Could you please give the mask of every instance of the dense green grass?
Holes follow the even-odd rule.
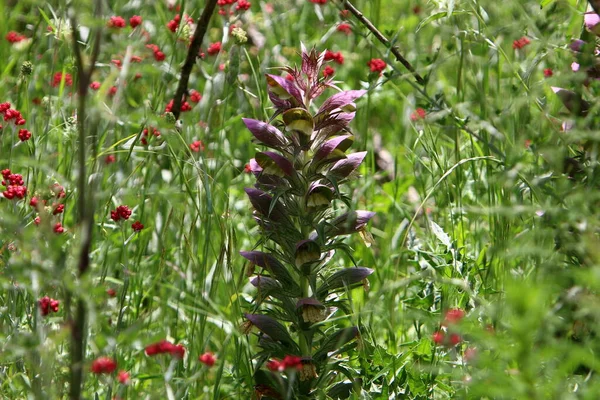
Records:
[[[268,2],[254,0],[237,24],[249,32],[250,42],[240,47],[222,37],[230,22],[215,13],[203,47],[221,40],[224,52],[197,62],[189,86],[203,94],[202,100],[182,116],[183,126],[179,130],[163,116],[166,104],[172,99],[188,46],[165,27],[176,13],[159,0],[134,4],[115,0],[96,22],[87,1],[74,7],[82,26],[104,26],[111,15],[141,15],[152,38],[144,39],[139,29],[104,29],[94,80],[102,86],[87,97],[86,142],[87,189],[93,194],[94,220],[90,270],[80,279],[77,272],[84,228],[78,224],[78,159],[76,66],[71,39],[46,31],[50,18],[67,18],[66,2],[0,4],[4,19],[0,36],[14,30],[32,39],[28,45],[0,40],[0,103],[7,101],[20,110],[33,137],[20,144],[14,123],[0,121],[0,167],[23,175],[29,193],[25,201],[0,199],[0,396],[7,399],[68,397],[71,326],[78,300],[83,300],[87,311],[84,398],[249,399],[252,395],[256,337],[243,335],[239,329],[254,294],[237,251],[254,248],[259,232],[243,189],[255,183],[243,168],[257,150],[240,118],[267,119],[271,116],[264,75],[271,67],[299,64],[300,45],[343,52],[343,66],[329,61],[341,88],[370,90],[357,104],[354,151],[370,151],[351,190],[353,207],[378,212],[368,227],[376,242],[369,248],[357,237],[347,238],[354,258],[340,254],[340,266],[362,265],[374,268],[369,291],[354,289],[348,296],[354,312],[339,322],[361,327],[360,345],[348,357],[347,368],[362,379],[362,391],[353,398],[434,398],[597,399],[600,395],[596,334],[599,318],[598,179],[595,111],[584,118],[570,116],[550,86],[579,90],[594,104],[597,82],[583,87],[584,74],[570,71],[575,57],[567,45],[582,34],[585,1],[505,1],[466,1],[357,0],[353,3],[394,43],[428,83],[423,88],[353,16],[347,18],[353,29],[348,37],[334,28],[341,22],[337,0],[320,7],[305,0]],[[464,308],[467,316],[455,328],[463,340],[457,347],[436,346],[432,339],[449,308]],[[54,183],[65,187],[64,215],[43,215],[39,227],[33,223],[36,212],[28,203],[32,196],[47,198]],[[113,377],[90,374],[90,363],[99,356],[111,356],[132,378],[126,387]],[[165,338],[186,348],[185,360],[143,354],[147,345]],[[45,295],[60,301],[60,312],[41,317],[36,302]],[[128,222],[114,223],[109,211],[126,204],[134,211]],[[389,64],[384,75],[369,74],[368,61],[379,57]],[[73,85],[50,86],[56,72],[73,74]],[[119,69],[110,61],[129,54],[144,58]],[[181,2],[181,9],[197,20],[201,2]],[[197,361],[206,350],[214,353],[218,360],[211,369]],[[162,134],[141,145],[142,131],[155,126]],[[157,44],[167,59],[156,61],[145,43]],[[520,50],[513,49],[513,41],[525,36],[532,42]],[[33,74],[24,77],[20,71],[25,60],[33,63]],[[428,112],[425,118],[412,120],[410,116],[420,106]],[[193,153],[188,144],[201,139],[205,150]],[[576,122],[572,131],[561,132],[564,119]],[[59,220],[67,231],[57,236],[52,227]],[[130,223],[140,220],[145,229],[135,234]],[[86,61],[93,48],[81,45]],[[543,69],[552,68],[553,77],[544,77]],[[115,163],[105,163],[108,154],[117,157]],[[119,87],[115,97],[108,93],[112,86]],[[382,170],[381,158],[391,162]],[[467,361],[465,351],[477,354]]]

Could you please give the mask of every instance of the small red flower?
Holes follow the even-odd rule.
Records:
[[[132,228],[135,232],[139,232],[144,229],[144,225],[139,221],[137,221],[132,224]]]
[[[108,288],[106,291],[107,295],[112,298],[114,298],[115,297],[117,293],[115,289],[111,288]]]
[[[44,297],[38,300],[38,304],[40,309],[40,312],[42,316],[46,316],[51,313],[55,313],[59,311],[59,301],[54,299],[52,299],[47,296]]]
[[[352,32],[352,26],[346,23],[342,23],[338,25],[336,29],[339,32],[341,32],[347,35],[350,35]]]
[[[115,210],[111,211],[111,219],[112,219],[116,222],[120,221],[121,219],[126,220],[131,216],[132,212],[132,211],[128,206],[124,205],[119,205]]]
[[[99,82],[95,81],[94,81],[90,83],[89,87],[93,90],[98,90],[100,88],[101,84]]]
[[[546,78],[552,77],[553,75],[553,70],[551,68],[547,68],[543,70],[543,73]]]
[[[276,371],[282,372],[284,369],[283,363],[280,361],[276,359],[275,359],[268,361],[266,365],[269,370],[273,372],[278,372]]]
[[[194,152],[197,152],[204,151],[205,148],[203,143],[202,142],[202,141],[197,140],[195,141],[189,145],[190,149]]]
[[[170,342],[165,340],[162,340],[158,342],[147,346],[145,350],[146,355],[151,356],[168,353],[177,358],[183,358],[185,354],[185,348],[181,345],[175,345]]]
[[[286,355],[282,361],[283,364],[286,369],[289,368],[294,368],[300,370],[302,367],[302,360],[300,357],[291,355]]]
[[[250,164],[248,163],[246,163],[244,167],[244,172],[248,174],[252,172],[252,168]]]
[[[114,96],[117,92],[118,88],[116,86],[112,86],[109,90],[108,93],[110,96]]]
[[[238,0],[238,5],[236,6],[236,10],[246,10],[250,9],[251,5],[251,3],[246,0]]]
[[[125,19],[119,16],[111,16],[109,20],[107,25],[111,28],[122,28],[126,26],[126,23]]]
[[[176,32],[179,25],[180,19],[179,15],[176,15],[176,18],[172,20],[169,21],[166,25],[168,29],[172,32]]]
[[[127,372],[122,370],[118,372],[117,377],[118,381],[123,385],[128,385],[130,382],[130,374]]]
[[[111,63],[118,67],[120,69],[122,67],[122,63],[121,60],[117,59],[113,59],[112,58]]]
[[[116,156],[111,154],[109,155],[107,155],[104,160],[105,164],[108,165],[115,162],[116,160]]]
[[[445,339],[445,335],[444,332],[440,331],[436,331],[432,336],[433,342],[439,345],[443,344]]]
[[[132,28],[136,28],[137,26],[141,25],[142,21],[142,17],[141,16],[133,15],[129,20],[130,25]]]
[[[513,42],[513,46],[512,44],[513,49],[521,49],[527,45],[530,44],[530,40],[526,37],[524,36],[514,41]]]
[[[323,5],[327,3],[327,0],[309,0],[313,3]]]
[[[29,204],[30,206],[35,208],[36,206],[37,208],[38,203],[38,199],[36,197],[32,197]]]
[[[335,73],[335,70],[329,65],[325,67],[322,72],[325,78],[327,78],[331,76]]]
[[[218,54],[221,50],[221,42],[217,42],[210,44],[210,45],[207,50],[207,53],[210,55],[214,55]]]
[[[67,74],[63,74],[62,72],[58,72],[54,74],[52,84],[51,82],[52,87],[58,87],[64,79],[64,85],[67,86],[72,86],[72,82],[73,83],[71,74],[65,73]]]
[[[387,65],[383,60],[379,59],[371,59],[367,64],[369,67],[371,72],[378,72],[381,74],[383,70],[387,67]]]
[[[426,111],[422,108],[417,108],[411,115],[410,117],[411,121],[416,121],[422,119],[424,119],[426,116]]]
[[[117,368],[117,364],[112,358],[108,357],[100,357],[92,362],[91,371],[96,374],[110,374],[114,372]]]
[[[63,204],[57,204],[53,211],[53,215],[55,215],[62,214],[64,211],[65,205]]]
[[[30,139],[32,134],[31,133],[29,130],[25,129],[20,129],[18,133],[18,136],[21,141],[26,141]]]
[[[41,222],[41,218],[38,216],[37,215],[34,219],[34,223],[35,225],[39,225]]]
[[[454,308],[448,310],[445,315],[444,320],[442,326],[446,326],[459,323],[464,317],[465,313],[462,309],[458,308]]]
[[[54,225],[53,229],[54,233],[59,234],[65,233],[64,232],[64,228],[60,222],[58,222]]]
[[[208,367],[213,367],[216,361],[216,358],[213,353],[207,352],[205,352],[205,353],[199,356],[199,361],[204,364]]]
[[[156,61],[164,61],[166,57],[165,54],[161,51],[158,51],[154,52],[154,57]]]
[[[190,95],[190,101],[197,103],[202,99],[202,94],[195,90],[191,90]]]
[[[24,36],[17,33],[18,32],[11,31],[6,34],[5,39],[12,44],[17,43],[26,39],[28,38]]]
[[[450,335],[449,341],[452,346],[455,346],[459,344],[462,340],[461,336],[457,334],[454,333]]]
[[[325,53],[324,58],[325,61],[329,61],[332,60],[340,65],[344,63],[344,58],[341,52],[333,52],[329,50],[328,49]]]

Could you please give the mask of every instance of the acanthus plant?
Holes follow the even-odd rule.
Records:
[[[350,392],[354,384],[347,382],[336,382],[345,379],[349,372],[341,355],[357,345],[360,330],[354,326],[339,328],[337,312],[351,313],[343,295],[349,289],[368,283],[366,279],[374,270],[363,267],[338,268],[333,261],[336,250],[350,251],[343,237],[358,232],[366,241],[371,237],[364,229],[375,212],[349,209],[350,198],[341,191],[342,184],[350,181],[366,156],[366,152],[346,154],[354,139],[348,128],[355,115],[355,102],[366,90],[341,91],[327,99],[317,108],[312,102],[328,88],[335,88],[333,81],[321,73],[324,56],[313,49],[309,52],[303,48],[301,69],[285,67],[286,77],[267,75],[268,94],[277,111],[269,123],[247,118],[242,120],[259,143],[271,149],[259,152],[249,164],[257,182],[254,188],[245,189],[254,210],[254,217],[262,231],[257,244],[266,250],[241,251],[241,255],[249,261],[248,274],[257,290],[252,312],[245,314],[244,330],[248,334],[253,326],[258,329],[260,351],[256,354],[255,391],[258,398],[313,398],[327,387],[336,392]],[[348,206],[346,212],[339,212],[340,204]]]

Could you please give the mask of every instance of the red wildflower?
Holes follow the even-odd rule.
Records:
[[[38,203],[38,199],[36,197],[32,197],[29,204],[30,206],[35,208],[36,206],[37,208]]]
[[[142,21],[142,17],[141,16],[133,15],[129,20],[130,25],[132,28],[136,28],[137,26],[141,25]]]
[[[205,353],[199,356],[199,361],[204,364],[208,367],[213,367],[216,361],[216,358],[213,353],[207,352],[205,352]]]
[[[131,216],[132,212],[130,208],[128,206],[124,205],[119,205],[115,210],[111,211],[111,219],[112,219],[116,222],[120,221],[121,219],[126,220]]]
[[[0,113],[5,113],[6,111],[10,109],[11,105],[9,102],[4,102],[6,103],[0,103]]]
[[[111,63],[118,67],[120,69],[122,67],[122,63],[121,60],[116,59],[112,59],[114,60],[111,60]]]
[[[313,3],[323,5],[327,3],[327,0],[309,0]]]
[[[139,221],[135,221],[132,225],[132,229],[136,232],[138,232],[144,229],[144,225]]]
[[[41,222],[41,218],[38,216],[37,215],[34,219],[34,223],[35,225],[39,225]]]
[[[197,103],[202,99],[202,94],[195,90],[191,90],[190,95],[190,101]]]
[[[282,362],[285,368],[294,368],[300,370],[302,367],[302,360],[300,357],[291,355],[286,355],[288,356],[285,356]]]
[[[170,31],[175,32],[176,32],[180,22],[181,18],[179,14],[178,14],[176,15],[175,15],[174,19],[169,21],[166,25]]]
[[[341,52],[333,52],[329,50],[327,50],[324,56],[324,60],[327,61],[333,60],[335,62],[339,64],[343,64],[344,62],[344,58]]]
[[[444,332],[440,331],[436,331],[432,336],[433,342],[439,345],[443,344],[445,339],[445,335]]]
[[[266,365],[269,370],[275,372],[282,372],[288,368],[300,370],[302,367],[302,360],[300,357],[291,355],[286,355],[283,360],[273,359],[269,361]]]
[[[64,228],[60,222],[58,222],[54,225],[53,229],[54,233],[59,234],[65,233],[64,232]]]
[[[108,93],[110,96],[114,96],[117,92],[118,88],[116,86],[112,86],[109,90]]]
[[[63,74],[62,72],[58,72],[54,74],[52,84],[51,82],[52,87],[56,87],[60,85],[63,80],[64,80],[64,85],[67,86],[72,86],[72,82],[73,83],[71,74],[65,73],[67,74]]]
[[[115,297],[117,293],[115,289],[111,288],[108,288],[106,291],[107,295],[112,298],[114,298]]]
[[[547,68],[543,70],[543,73],[546,78],[552,77],[553,75],[553,70],[551,68]]]
[[[204,151],[205,148],[203,143],[202,142],[202,141],[197,140],[195,141],[189,145],[190,149],[194,152],[197,152]]]
[[[379,59],[371,59],[367,64],[369,67],[371,72],[377,72],[381,73],[387,66],[387,65],[383,60]]]
[[[216,42],[211,44],[210,44],[207,50],[207,53],[210,55],[214,55],[218,54],[221,50],[221,42]]]
[[[147,356],[152,356],[160,354],[170,353],[174,357],[179,358],[183,358],[185,353],[185,348],[181,345],[175,345],[170,342],[165,340],[158,341],[160,342],[149,345],[145,348],[145,352]]]
[[[92,362],[91,371],[96,374],[110,374],[115,371],[117,367],[117,363],[113,359],[109,357],[100,357]]]
[[[30,139],[31,137],[31,132],[26,129],[20,129],[18,133],[18,136],[21,141],[26,141]]]
[[[107,25],[111,28],[122,28],[126,26],[126,23],[125,19],[119,16],[111,16],[109,20]]]
[[[64,211],[65,205],[63,204],[57,204],[53,211],[53,215],[55,215],[62,214]]]
[[[246,163],[244,167],[244,172],[246,173],[250,173],[252,172],[252,168],[249,163]]]
[[[341,32],[347,35],[350,35],[352,31],[352,26],[346,23],[341,23],[336,28],[338,32]]]
[[[109,155],[107,155],[104,160],[105,164],[108,165],[115,162],[116,160],[116,156],[111,154]]]
[[[454,308],[448,310],[445,315],[444,320],[442,325],[446,326],[459,323],[464,317],[465,313],[462,309],[458,308]]]
[[[513,49],[521,49],[527,45],[530,44],[530,40],[526,37],[524,36],[514,41],[513,42],[513,46],[512,44]]]
[[[251,3],[246,0],[238,0],[238,5],[236,6],[236,10],[247,10],[251,7]]]
[[[322,72],[325,78],[327,78],[331,76],[335,73],[335,71],[331,66],[327,65],[323,70],[323,72]]]
[[[5,39],[9,42],[14,44],[24,40],[28,38],[24,36],[19,34],[19,33],[12,31],[11,31],[6,34]]]
[[[44,297],[38,300],[38,303],[40,310],[42,316],[46,316],[52,312],[55,313],[59,311],[59,301],[54,299],[52,299],[47,296]]]
[[[93,90],[98,90],[100,88],[101,84],[99,82],[95,81],[94,81],[90,83],[89,87]]]
[[[154,53],[154,57],[156,61],[161,61],[165,60],[166,56],[165,55],[162,51],[155,51]]]
[[[410,116],[411,121],[416,121],[420,119],[424,119],[426,116],[426,111],[422,108],[417,108]]]
[[[454,333],[450,335],[449,341],[452,346],[455,346],[459,344],[462,340],[462,339],[460,336],[460,335]]]
[[[118,382],[124,385],[128,385],[130,382],[130,374],[127,372],[122,370],[118,372],[117,376]]]

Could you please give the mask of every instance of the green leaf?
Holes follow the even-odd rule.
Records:
[[[326,358],[328,353],[337,350],[344,345],[357,337],[359,333],[357,327],[350,327],[339,330],[328,337],[323,343],[319,349],[314,355],[314,360],[322,360]]]

